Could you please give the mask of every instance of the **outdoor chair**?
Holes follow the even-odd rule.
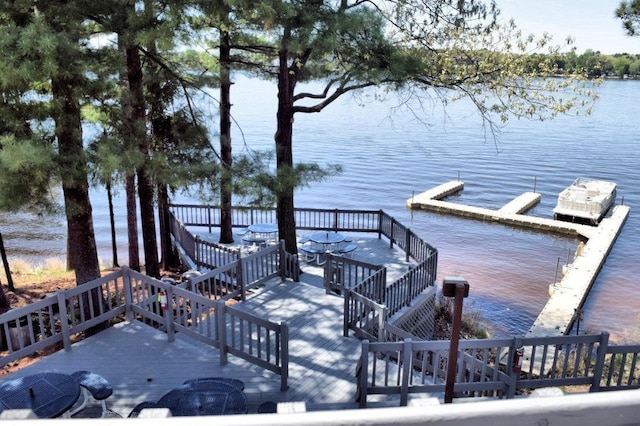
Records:
[[[104,418],[107,414],[106,399],[112,395],[113,389],[109,382],[105,378],[98,374],[83,370],[72,373],[71,375],[81,387],[82,391],[82,402],[80,406],[70,412],[71,416],[78,413],[86,407],[89,401],[89,395],[95,400],[100,402],[102,407],[101,418]]]

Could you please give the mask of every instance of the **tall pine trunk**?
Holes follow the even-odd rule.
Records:
[[[229,32],[221,29],[220,63],[220,151],[222,166],[220,189],[221,217],[221,226],[220,243],[225,244],[233,242],[232,215],[232,177],[231,173],[232,163],[231,127],[230,112],[231,107],[230,96],[230,88],[231,84],[230,77],[230,39]]]
[[[115,223],[115,216],[114,211],[113,198],[111,186],[111,182],[109,179],[106,184],[106,188],[108,200],[109,217],[112,248],[112,265],[114,268],[119,266],[117,248],[117,243]]]
[[[171,243],[171,236],[169,206],[169,199],[167,186],[163,184],[158,184],[157,193],[158,191],[158,210],[160,234],[161,250],[162,255],[161,260],[162,267],[165,269],[170,269],[178,267],[180,264],[180,260],[178,255]]]
[[[277,169],[278,177],[283,182],[289,182],[285,175],[291,172],[293,165],[292,142],[294,111],[293,113],[294,94],[297,78],[294,71],[290,71],[287,66],[288,52],[284,41],[279,53],[278,93],[277,128],[275,136]],[[293,186],[288,186],[277,193],[277,209],[276,214],[278,221],[279,238],[284,239],[286,251],[293,254],[297,253],[296,227],[294,209],[294,190]]]
[[[121,57],[121,63],[119,80],[121,92],[122,123],[123,127],[121,132],[123,137],[124,153],[132,151],[136,148],[135,129],[136,124],[133,111],[132,97],[127,76],[127,59],[126,44],[122,34],[118,34],[118,47]],[[126,220],[127,224],[128,256],[128,266],[135,271],[140,271],[139,243],[138,237],[137,205],[134,166],[133,164],[126,164],[125,171]]]
[[[154,277],[160,277],[155,220],[154,197],[154,188],[147,169],[147,163],[149,159],[149,142],[146,130],[146,117],[143,84],[143,74],[138,47],[129,43],[126,47],[126,58],[127,76],[132,103],[133,129],[135,133],[139,149],[146,161],[138,165],[137,173],[138,185],[138,196],[140,204],[140,209],[143,243],[145,258],[145,271],[147,275]]]
[[[89,196],[88,171],[82,138],[80,106],[75,91],[74,82],[68,80],[64,77],[53,77],[52,82],[52,90],[54,110],[55,130],[57,139],[63,192],[68,229],[68,240],[69,258],[75,272],[76,282],[78,286],[100,277],[100,272],[92,216],[92,209]],[[83,303],[85,316],[91,317],[90,307],[99,307],[104,305],[102,293],[95,289],[91,291],[91,304],[87,296]],[[95,334],[106,327],[106,322],[90,328],[86,331],[87,335]]]
[[[126,210],[128,245],[128,249],[129,267],[136,271],[140,271],[139,243],[138,238],[137,208],[135,184],[135,176],[133,173],[127,172],[125,179]]]
[[[100,272],[92,216],[92,210],[89,195],[88,172],[82,138],[80,108],[72,83],[67,81],[62,77],[52,78],[52,90],[55,108],[55,123],[62,177],[62,183],[68,229],[69,257],[75,272],[77,285],[79,285],[100,277]]]

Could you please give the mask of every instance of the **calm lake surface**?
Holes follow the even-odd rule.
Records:
[[[548,287],[555,279],[557,267],[573,255],[579,240],[433,213],[408,210],[404,205],[411,196],[458,177],[465,182],[465,189],[452,201],[497,209],[525,191],[541,192],[541,203],[527,214],[550,218],[559,192],[579,176],[615,181],[618,185],[618,202],[631,206],[631,213],[586,302],[580,333],[609,331],[614,342],[640,341],[640,292],[637,287],[640,274],[640,219],[636,210],[640,199],[640,122],[640,81],[606,81],[596,90],[601,94],[591,117],[560,117],[551,121],[512,120],[502,127],[496,142],[468,103],[460,102],[443,109],[440,104],[427,102],[423,110],[401,108],[399,100],[392,97],[377,103],[372,93],[358,98],[346,97],[319,114],[297,115],[294,130],[294,160],[343,165],[345,173],[296,192],[296,205],[303,207],[382,209],[410,227],[439,250],[438,282],[445,276],[462,276],[472,285],[464,308],[478,312],[495,337],[525,334],[548,299]],[[237,125],[233,141],[235,153],[245,149],[272,149],[275,130],[276,88],[269,83],[238,78],[232,92],[233,112]],[[10,260],[21,259],[42,264],[48,258],[65,256],[65,223],[63,219],[1,214],[0,225]],[[101,260],[106,266],[112,264],[106,195],[98,188],[93,195],[95,229]],[[123,197],[116,198],[120,263],[126,263],[126,235]],[[175,202],[200,202],[180,196]]]

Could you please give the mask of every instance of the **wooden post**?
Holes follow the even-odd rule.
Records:
[[[217,339],[219,347],[220,361],[220,365],[226,365],[228,362],[228,350],[227,346],[226,325],[226,306],[224,300],[218,300],[216,303],[215,312],[216,334]]]
[[[593,381],[591,385],[590,392],[595,392],[599,391],[601,381],[605,363],[609,339],[609,333],[605,332],[602,332],[600,341],[598,346],[596,364],[593,370]]]
[[[69,352],[71,349],[71,345],[70,332],[68,320],[68,312],[66,303],[65,292],[59,289],[56,293],[57,301],[59,308],[60,324],[64,350]]]
[[[289,363],[289,331],[288,324],[282,321],[280,325],[281,337],[280,341],[281,343],[281,391],[284,392],[288,389]]]
[[[469,290],[469,284],[461,278],[457,277],[444,277],[442,293],[444,297],[454,297],[454,306],[452,332],[449,351],[449,357],[447,365],[447,373],[445,387],[445,392],[444,403],[452,403],[454,391],[454,386],[456,378],[456,373],[459,343],[463,303],[463,299],[468,296]]]
[[[173,305],[174,301],[173,297],[172,286],[170,285],[166,285],[166,289],[164,289],[166,295],[167,301],[167,309],[160,308],[165,318],[165,323],[169,342],[175,342],[175,335],[174,314]]]

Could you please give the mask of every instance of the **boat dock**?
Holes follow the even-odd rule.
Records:
[[[560,282],[553,284],[554,289],[553,293],[526,336],[535,337],[563,335],[568,333],[593,284],[626,220],[630,210],[628,206],[618,205],[613,207],[611,215],[603,219],[597,227],[544,218],[529,216],[522,214],[540,202],[540,194],[528,192],[519,196],[498,210],[470,206],[443,201],[442,199],[463,189],[464,183],[460,181],[451,181],[415,196],[407,201],[407,206],[412,209],[420,209],[455,215],[544,231],[585,237],[587,241],[583,248],[577,255]]]
[[[444,201],[443,199],[460,191],[464,188],[464,181],[450,181],[417,195],[412,196],[406,203],[408,208],[424,210],[460,216],[480,220],[496,222],[513,226],[537,229],[543,231],[587,238],[591,238],[595,228],[591,226],[545,218],[530,216],[526,216],[525,213],[540,202],[541,194],[533,192],[526,192],[511,201],[498,210],[466,205]]]
[[[553,284],[553,291],[547,303],[528,332],[527,337],[538,337],[568,334],[575,319],[577,310],[582,306],[606,259],[629,214],[629,206],[614,206],[611,216],[603,219],[597,227],[593,227],[594,232],[579,254],[568,267],[560,282]]]

